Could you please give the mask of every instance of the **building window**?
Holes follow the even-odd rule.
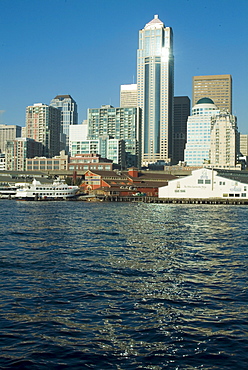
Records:
[[[203,184],[204,183],[202,179],[198,179],[198,184]]]

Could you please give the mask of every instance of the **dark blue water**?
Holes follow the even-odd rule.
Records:
[[[126,203],[46,202],[24,202],[0,200],[1,218],[0,281],[1,285],[0,304],[0,369],[155,369],[246,369],[248,360],[248,294],[247,290],[248,238],[248,206],[174,205]]]

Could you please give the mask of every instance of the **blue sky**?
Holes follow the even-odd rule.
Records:
[[[237,116],[240,133],[248,133],[248,117],[247,113],[248,89],[248,0],[97,0],[0,0],[0,123],[25,125],[25,106],[41,103],[49,104],[51,99],[58,94],[70,94],[78,104],[79,122],[86,118],[87,108],[97,108],[104,104],[111,104],[115,107],[119,106],[119,92],[121,84],[136,82],[136,53],[138,45],[138,31],[157,14],[166,26],[172,27],[174,36],[175,78],[175,96],[186,95],[191,98],[192,90],[192,75],[231,74],[233,78],[233,113]]]

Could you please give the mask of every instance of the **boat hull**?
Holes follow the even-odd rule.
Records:
[[[46,196],[35,194],[37,195],[32,196],[26,195],[20,196],[16,196],[16,198],[14,199],[21,201],[57,201],[70,200],[74,200],[78,198],[78,196],[79,195],[75,194],[56,196]]]
[[[15,196],[16,200],[37,201],[47,201],[68,200],[73,199],[77,197],[78,187],[76,186],[69,186],[63,182],[59,182],[57,179],[53,184],[42,184],[38,181],[34,180],[32,184],[24,184],[23,188],[18,189]]]

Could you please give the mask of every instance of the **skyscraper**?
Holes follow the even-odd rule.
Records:
[[[246,134],[240,134],[239,137],[239,148],[240,154],[245,162],[245,166],[247,169],[248,165],[248,135]]]
[[[126,85],[121,85],[120,92],[120,107],[137,107],[137,84],[124,84]]]
[[[160,161],[168,162],[171,160],[173,151],[173,105],[174,83],[174,68],[173,45],[173,33],[171,27],[165,27],[164,23],[155,15],[153,20],[146,24],[144,28],[139,31],[139,48],[137,52],[137,74],[138,96],[138,105],[142,110],[142,164],[146,165]]]
[[[197,76],[193,76],[193,95],[192,93],[193,100],[192,104],[195,105],[199,99],[206,97],[211,99],[217,107],[219,109],[222,111],[228,111],[231,115],[232,111],[232,78],[229,74],[227,75],[219,75]]]
[[[88,123],[84,123],[76,125],[71,125],[69,129],[69,151],[72,156],[76,154],[77,153],[82,153],[80,152],[75,152],[76,146],[77,148],[77,143],[79,143],[85,140],[87,140],[88,132]],[[74,154],[71,152],[74,151]],[[88,121],[86,120],[85,120],[86,122]]]
[[[173,160],[176,164],[180,161],[184,161],[184,151],[187,139],[187,120],[190,113],[190,100],[188,96],[178,96],[174,98],[174,149]]]
[[[0,154],[1,152],[4,153],[5,151],[5,147],[7,139],[8,140],[13,140],[17,138],[17,137],[21,137],[21,126],[13,125],[0,124]]]
[[[210,148],[210,164],[215,168],[219,168],[234,169],[236,168],[239,151],[239,137],[236,117],[226,112],[220,112],[220,113],[211,118],[211,128],[210,137],[211,141]]]
[[[13,140],[7,140],[6,145],[6,161],[5,165],[7,170],[16,171],[23,171],[27,170],[26,163],[27,158],[32,158],[36,156],[41,156],[43,152],[43,147],[42,143],[38,142],[33,139],[29,138],[17,138]]]
[[[77,124],[78,120],[77,105],[74,99],[69,95],[58,95],[53,99],[51,100],[50,105],[57,108],[61,111],[61,123],[62,133],[66,135],[66,150],[68,153],[69,149],[69,129],[70,125]]]
[[[87,115],[88,127],[88,139],[95,140],[107,135],[115,139],[124,140],[125,144],[127,167],[140,167],[140,109],[135,107],[123,108],[115,108],[110,105],[104,105],[100,108],[94,109],[88,109]]]
[[[211,118],[220,112],[219,111],[211,99],[207,98],[201,98],[197,103],[192,109],[192,115],[188,117],[187,126],[187,141],[185,151],[184,159],[189,166],[201,166],[209,162],[210,138]]]
[[[26,107],[26,136],[39,142],[43,144],[44,148],[44,155],[48,157],[52,157],[59,154],[60,150],[60,143],[61,121],[61,112],[57,108],[40,103],[34,105]]]
[[[240,134],[240,152],[242,155],[247,157],[248,155],[248,135],[246,134]]]

